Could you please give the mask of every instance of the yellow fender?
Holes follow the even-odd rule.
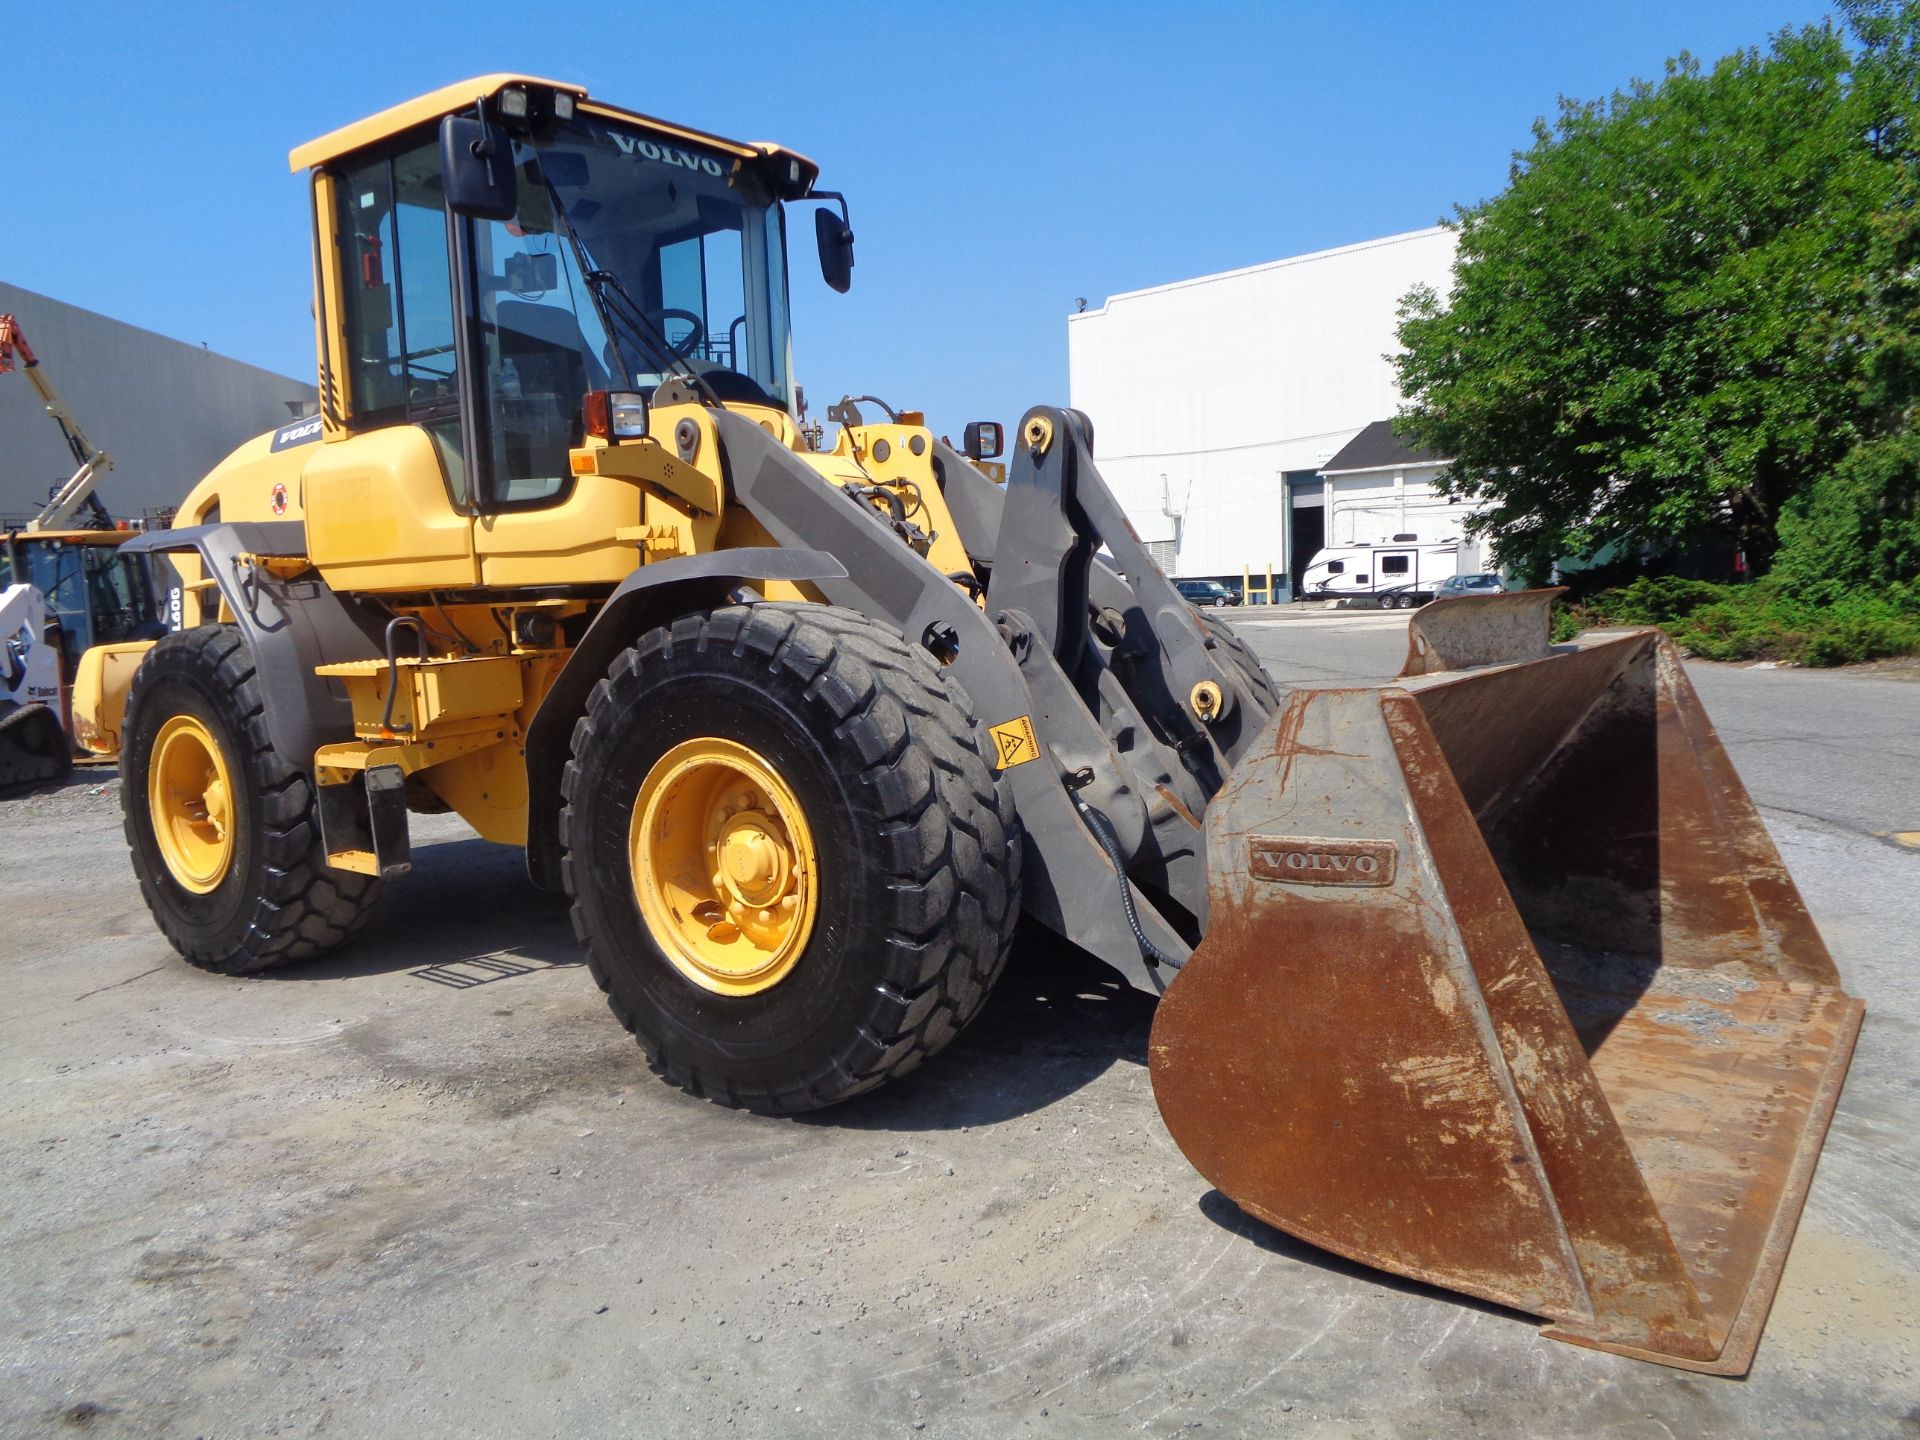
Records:
[[[155,641],[139,641],[90,647],[83,653],[77,666],[70,704],[71,722],[75,741],[92,754],[109,757],[118,756],[127,697],[135,673]]]

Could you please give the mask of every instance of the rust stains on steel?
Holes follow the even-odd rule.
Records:
[[[1551,604],[1566,589],[1558,587],[1440,600],[1423,607],[1409,621],[1409,651],[1400,678],[1537,659],[1548,652]]]
[[[1526,621],[1544,645],[1544,598],[1494,597],[1494,637],[1474,636],[1471,613],[1441,618],[1426,653],[1480,656],[1478,670],[1424,671],[1386,689],[1297,692],[1272,723],[1274,744],[1240,766],[1208,811],[1210,891],[1207,935],[1160,1003],[1149,1054],[1155,1091],[1171,1133],[1200,1172],[1251,1214],[1346,1257],[1547,1317],[1553,1337],[1709,1373],[1740,1374],[1750,1365],[1864,1009],[1841,990],[1833,964],[1669,644],[1655,632],[1608,633],[1522,661],[1512,636]],[[1364,854],[1392,872],[1372,884],[1324,883]]]

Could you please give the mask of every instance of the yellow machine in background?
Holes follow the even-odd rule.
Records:
[[[593,974],[662,1077],[721,1103],[780,1113],[832,1105],[922,1064],[980,1011],[1024,913],[1165,998],[1152,1045],[1155,1093],[1183,1150],[1247,1210],[1345,1255],[1552,1317],[1561,1337],[1703,1370],[1744,1370],[1860,1021],[1670,650],[1650,631],[1547,647],[1545,592],[1438,603],[1415,620],[1407,676],[1389,688],[1284,696],[1227,623],[1191,608],[1150,558],[1097,470],[1087,416],[1040,405],[1020,419],[1004,472],[998,425],[969,426],[964,455],[870,396],[841,402],[830,451],[797,427],[787,303],[787,210],[809,203],[824,281],[844,292],[853,268],[848,209],[798,153],[704,134],[596,101],[577,86],[499,74],[443,88],[294,150],[313,191],[320,414],[243,445],[185,498],[176,529],[126,547],[173,552],[184,577],[182,626],[143,652],[118,721],[107,655],[89,689],[91,744],[120,753],[134,866],[158,926],[193,964],[237,974],[315,956],[346,940],[410,862],[409,813],[454,809],[484,838],[524,847],[534,883],[568,892]],[[1711,1023],[1668,1024],[1673,1006],[1720,1006]]]
[[[117,642],[160,635],[158,590],[149,562],[117,553],[130,532],[116,528],[95,492],[100,476],[113,467],[112,456],[89,441],[12,314],[0,314],[0,375],[21,368],[78,466],[40,509],[17,528],[0,530],[0,795],[61,778],[70,769],[74,748],[68,692],[80,685],[85,715],[116,716],[133,666],[123,654],[118,675],[109,656]],[[90,527],[74,528],[72,521],[84,511]],[[105,701],[97,697],[103,685],[111,693]]]

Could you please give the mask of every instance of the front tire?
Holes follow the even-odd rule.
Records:
[[[1271,713],[1280,703],[1280,691],[1270,674],[1238,632],[1223,618],[1201,614],[1201,628],[1232,664],[1267,712]]]
[[[1004,965],[1019,910],[1020,837],[1011,804],[984,757],[966,695],[925,653],[858,613],[821,605],[759,604],[685,616],[645,635],[611,665],[574,732],[560,828],[575,925],[608,1002],[662,1077],[693,1095],[768,1114],[820,1108],[877,1086],[940,1051],[977,1014]]]
[[[246,644],[234,626],[212,625],[166,635],[147,653],[135,677],[127,708],[121,764],[124,829],[143,896],[162,934],[189,963],[217,973],[244,974],[319,956],[344,943],[364,921],[381,892],[379,880],[327,868],[310,777],[275,751],[265,723],[262,696]]]

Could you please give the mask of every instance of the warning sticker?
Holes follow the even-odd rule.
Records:
[[[1003,770],[1039,758],[1039,751],[1030,716],[1024,716],[990,727],[990,734],[994,740],[996,769]]]

